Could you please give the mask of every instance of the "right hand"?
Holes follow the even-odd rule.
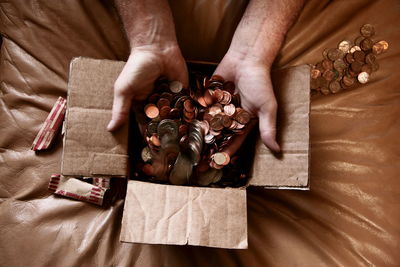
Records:
[[[178,46],[176,44],[162,47],[151,45],[133,48],[126,64],[117,79],[114,85],[114,96],[112,114],[112,118],[107,127],[107,131],[113,131],[117,129],[126,122],[133,101],[143,101],[152,91],[155,80],[161,76],[165,76],[171,81],[180,81],[186,89],[188,85],[188,74],[186,64]]]

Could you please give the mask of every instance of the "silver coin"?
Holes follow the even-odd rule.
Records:
[[[176,122],[170,119],[164,119],[158,124],[157,131],[160,138],[163,138],[164,135],[168,135],[173,138],[177,138],[178,136],[178,127]]]
[[[193,165],[190,159],[189,159],[184,155],[180,152],[177,158],[169,176],[169,180],[171,184],[178,185],[187,184],[192,174],[193,169]]]

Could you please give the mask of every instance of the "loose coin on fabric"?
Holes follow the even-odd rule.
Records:
[[[344,40],[340,42],[338,46],[338,49],[345,53],[348,53],[351,47],[351,42],[348,40]]]
[[[330,92],[335,93],[339,92],[341,88],[340,83],[336,81],[334,81],[329,84],[329,88]]]
[[[369,80],[369,74],[366,72],[362,72],[358,75],[357,79],[358,77],[358,81],[362,84],[364,84],[368,82]]]
[[[366,24],[362,26],[360,30],[361,35],[365,37],[372,37],[375,33],[375,28],[370,24]]]
[[[361,51],[361,48],[358,46],[354,46],[350,49],[350,53],[354,53],[356,51]]]

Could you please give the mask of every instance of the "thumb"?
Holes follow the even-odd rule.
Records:
[[[112,118],[107,127],[107,131],[113,131],[117,129],[123,125],[126,121],[129,115],[131,103],[133,98],[132,90],[129,90],[129,88],[119,86],[118,79],[114,86],[114,96],[112,112]]]
[[[277,106],[275,101],[273,102],[268,101],[260,108],[258,112],[259,122],[259,126],[261,138],[264,144],[271,150],[275,152],[280,152],[280,147],[276,141],[276,120]]]

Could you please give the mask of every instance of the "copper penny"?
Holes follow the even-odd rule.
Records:
[[[222,76],[214,74],[214,76],[213,74],[210,80],[210,82],[213,81],[221,82],[222,83],[224,82],[224,78]]]
[[[339,92],[341,88],[340,83],[336,81],[334,81],[329,84],[329,88],[330,92],[335,93]]]
[[[358,36],[355,40],[354,44],[356,45],[354,46],[360,46],[361,42],[365,39],[364,38],[363,36]]]
[[[153,119],[157,117],[158,117],[159,113],[159,110],[156,105],[152,104],[148,104],[144,107],[144,111],[147,117],[151,119]]]
[[[375,28],[370,24],[366,24],[362,26],[360,30],[361,35],[365,37],[372,37],[375,33]]]
[[[230,93],[226,91],[223,91],[223,97],[221,101],[219,102],[224,105],[231,103],[229,102],[231,102],[231,98],[232,98]]]
[[[350,66],[352,71],[356,72],[354,73],[359,73],[361,70],[363,64],[361,62],[357,61],[353,62]]]
[[[231,94],[233,94],[235,90],[235,85],[234,83],[230,81],[226,81],[225,83],[224,81],[223,88],[223,89],[227,91]]]
[[[369,74],[373,73],[372,72],[372,65],[370,64],[364,64],[361,69],[361,72],[365,72]]]
[[[338,49],[332,48],[331,50],[330,48],[327,55],[329,59],[333,61],[338,59],[339,57],[340,59],[341,51]]]
[[[192,112],[196,109],[195,108],[191,100],[190,99],[186,99],[188,100],[185,100],[183,105],[185,110],[188,112]]]
[[[329,50],[328,48],[325,48],[322,54],[325,59],[327,59],[328,58],[328,54]]]
[[[237,113],[235,117],[236,121],[242,124],[246,124],[250,121],[251,117],[249,113],[246,111],[242,109],[241,111]]]
[[[159,113],[160,118],[163,119],[169,118],[169,116],[171,109],[169,106],[164,106],[160,108]]]
[[[214,117],[210,122],[210,128],[215,131],[220,131],[224,128],[222,124],[222,120],[220,118]]]
[[[217,114],[222,112],[222,106],[219,104],[215,104],[209,108],[209,114],[211,114],[213,116]]]
[[[345,75],[347,76],[344,76],[342,80],[344,85],[347,87],[351,87],[353,84],[354,86],[355,80],[353,77],[349,76]]]
[[[231,126],[232,122],[232,121],[231,117],[227,115],[223,115],[222,120],[222,124],[225,128],[229,128]]]
[[[323,76],[326,81],[331,81],[333,78],[334,74],[332,70],[327,70],[323,73],[322,77]]]
[[[360,47],[363,51],[367,51],[371,49],[373,45],[373,41],[371,39],[367,38],[366,38],[361,42]]]
[[[224,96],[223,91],[219,89],[215,89],[217,90],[214,90],[214,95],[213,93],[214,98],[217,102],[221,102]]]
[[[349,64],[353,63],[355,60],[353,56],[353,53],[347,53],[345,57],[346,62]]]
[[[204,97],[200,96],[201,97],[197,98],[197,101],[201,106],[206,107],[208,106],[206,102]]]
[[[158,147],[161,146],[161,145],[160,141],[157,135],[155,134],[150,137],[150,141],[153,145]]]
[[[328,95],[330,92],[331,91],[327,88],[329,87],[321,87],[320,92],[325,95]]]
[[[372,53],[368,53],[365,58],[365,63],[369,64],[373,64],[376,60],[376,58],[374,54]]]
[[[157,106],[159,109],[163,107],[164,106],[168,106],[169,108],[170,104],[170,101],[166,98],[160,98],[157,102]]]
[[[365,58],[365,53],[362,51],[355,51],[353,54],[353,56],[355,60],[360,62],[364,62]]]
[[[179,136],[183,136],[187,134],[188,132],[188,126],[185,124],[181,124],[178,129],[179,135]]]
[[[326,59],[322,61],[322,66],[324,69],[325,70],[331,70],[333,67],[333,61]]]
[[[321,71],[317,69],[312,69],[311,72],[311,78],[314,79],[318,78],[321,74]]]
[[[170,111],[169,116],[171,119],[178,119],[181,115],[181,114],[180,110],[176,108],[172,108]]]
[[[207,106],[209,106],[213,104],[214,103],[214,99],[213,94],[214,91],[210,90],[206,90],[204,94],[204,100]]]
[[[334,61],[334,67],[337,71],[342,72],[347,66],[347,65],[344,61],[344,60],[340,58]]]

